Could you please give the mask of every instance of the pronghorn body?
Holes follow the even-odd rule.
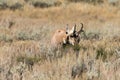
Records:
[[[68,44],[75,45],[77,43],[78,44],[80,40],[80,33],[85,31],[83,29],[83,25],[81,22],[82,26],[81,29],[78,31],[76,31],[76,23],[74,27],[73,25],[73,27],[70,31],[68,28],[68,24],[66,30],[59,29],[55,31],[55,32],[51,40],[51,43],[52,47],[56,48],[57,47],[62,46],[64,44]]]
[[[67,36],[66,31],[61,29],[62,30],[56,30],[51,40],[51,43],[53,47],[61,46],[62,44],[66,44],[66,42]]]

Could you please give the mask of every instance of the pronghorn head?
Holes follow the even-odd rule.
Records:
[[[68,27],[68,23],[66,29],[66,30],[59,29],[55,31],[55,32],[51,40],[51,44],[55,47],[60,46],[58,45],[68,44],[75,45],[73,44],[79,43],[80,39],[79,35],[80,35],[81,32],[84,32],[83,28],[83,24],[81,22],[82,26],[81,29],[78,31],[76,31],[76,24],[71,28],[73,29],[69,29]]]
[[[70,44],[74,45],[79,43],[80,41],[80,35],[83,31],[84,33],[83,27],[83,23],[81,23],[81,27],[80,30],[77,31],[76,28],[76,23],[71,30],[67,30],[69,31],[68,34],[68,39]]]

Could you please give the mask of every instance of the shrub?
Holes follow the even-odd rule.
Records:
[[[47,8],[53,6],[59,6],[63,3],[62,2],[58,0],[54,0],[48,1],[50,0],[46,1],[48,0],[25,0],[25,2],[33,5],[34,7],[39,8]]]
[[[11,42],[13,41],[12,37],[8,35],[2,34],[0,34],[0,41]]]
[[[93,33],[91,32],[87,34],[87,38],[90,39],[94,39],[99,40],[100,38],[100,33]]]
[[[31,4],[35,7],[42,8],[46,8],[51,6],[53,6],[47,3],[43,2],[41,2],[38,1]]]
[[[24,32],[20,32],[19,34],[18,32],[17,39],[20,40],[29,40],[29,36]]]
[[[101,47],[97,49],[96,52],[97,53],[96,58],[97,59],[101,58],[104,62],[105,61],[107,57],[107,53],[103,47]]]
[[[75,51],[79,51],[81,47],[80,46],[79,44],[75,44],[73,47],[73,48]]]
[[[17,62],[21,62],[25,63],[28,67],[29,70],[32,70],[32,66],[36,63],[37,63],[42,59],[39,57],[34,57],[22,56],[18,56],[17,58]]]
[[[40,33],[38,32],[30,32],[32,33],[21,31],[23,32],[20,31],[16,36],[17,40],[39,40],[40,38]]]
[[[23,56],[19,55],[21,56],[17,56],[17,62],[25,62],[27,64],[33,64],[38,62],[42,59],[40,57],[34,56],[29,56],[21,55]]]
[[[108,3],[111,5],[116,6],[120,5],[120,1],[118,0],[108,0]]]
[[[3,9],[8,9],[13,10],[20,9],[18,10],[22,9],[23,5],[19,2],[13,3],[15,2],[11,2],[12,4],[10,6],[9,0],[8,1],[4,1],[0,3],[0,9],[5,10]]]
[[[77,64],[72,67],[71,77],[74,78],[78,76],[79,78],[81,76],[82,78],[82,74],[86,72],[87,72],[87,68],[85,64],[83,63],[79,64]]]
[[[56,6],[59,6],[63,3],[59,1],[55,1],[57,2],[54,2],[55,7]]]
[[[3,10],[8,8],[8,7],[7,3],[3,2],[1,3],[0,4],[0,9],[2,9]]]
[[[96,4],[97,3],[103,3],[104,0],[66,0],[69,2],[84,2]]]
[[[23,6],[23,5],[19,3],[14,3],[16,4],[11,5],[9,8],[14,11],[14,10],[18,9],[21,10]]]

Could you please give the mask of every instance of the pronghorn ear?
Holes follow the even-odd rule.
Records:
[[[71,30],[72,32],[76,31],[76,23]]]
[[[76,30],[76,24],[75,24],[70,31],[70,34],[73,34]]]
[[[66,28],[67,33],[68,31],[68,36],[72,34],[76,31],[76,23],[75,26],[73,26],[71,30],[67,30]]]

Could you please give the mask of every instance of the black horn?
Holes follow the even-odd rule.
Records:
[[[81,32],[84,32],[83,27],[83,23],[81,23],[81,28],[78,32],[79,35]]]
[[[83,23],[81,23],[82,27],[81,25],[81,30],[83,30]]]
[[[75,23],[74,29],[76,32],[76,25]]]

